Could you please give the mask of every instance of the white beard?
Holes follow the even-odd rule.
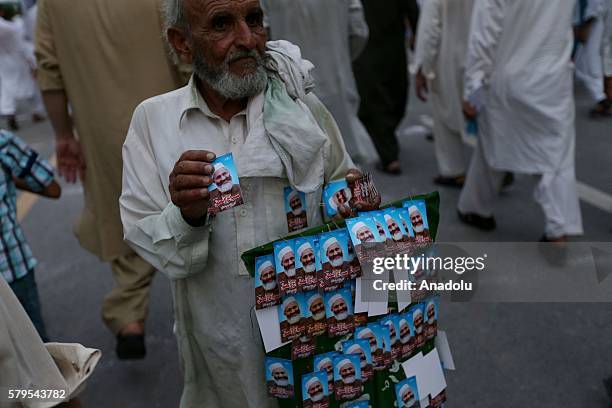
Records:
[[[427,323],[430,325],[433,325],[434,321],[435,323],[435,318],[432,318],[428,319]]]
[[[423,330],[423,327],[421,326],[417,328],[415,326],[415,329],[416,333],[421,334]]]
[[[330,265],[331,263],[332,267],[340,267],[343,263],[344,262],[343,259],[339,258],[336,260],[330,260]]]
[[[348,312],[343,312],[335,315],[336,319],[336,320],[341,321],[346,320],[348,317]]]
[[[366,360],[362,360],[360,364],[361,368],[364,369],[365,369],[367,365],[367,361]]]
[[[328,377],[328,382],[334,381],[333,380],[333,373],[329,373],[327,377]]]
[[[290,318],[287,319],[287,320],[290,325],[293,325],[299,323],[301,316],[297,315],[299,316],[294,316]]]
[[[273,290],[276,286],[277,285],[276,281],[272,281],[267,283],[262,283],[263,288],[267,291]]]
[[[423,224],[421,224],[417,227],[414,227],[415,232],[418,233],[422,233],[424,230],[425,229]]]
[[[233,187],[233,183],[229,182],[217,186],[219,190],[221,193],[225,193],[229,192],[232,188]]]
[[[301,207],[297,209],[292,209],[291,211],[294,216],[298,216],[302,214],[303,211]]]
[[[351,384],[355,382],[355,376],[352,376],[348,377],[342,379],[344,380],[342,380],[344,384]]]
[[[321,401],[324,397],[324,396],[323,392],[319,392],[314,395],[310,395],[310,399],[314,402],[316,402]]]
[[[325,313],[324,311],[313,315],[313,319],[316,321],[319,321],[325,318]]]
[[[393,239],[396,241],[400,241],[402,238],[402,233],[400,232],[398,232],[393,235]]]
[[[410,337],[408,334],[407,336],[401,337],[400,340],[402,344],[405,344],[409,342]]]
[[[296,270],[295,268],[291,268],[289,269],[285,269],[285,272],[288,277],[294,277],[296,274]]]
[[[413,407],[416,402],[415,398],[412,398],[406,402],[404,402],[404,408],[409,408]]]
[[[310,264],[305,266],[304,267],[304,271],[307,273],[311,273],[315,272],[316,268],[316,265],[314,264]]]
[[[287,387],[285,386],[289,385],[289,381],[286,379],[282,379],[284,380],[274,380],[277,385],[281,387]]]

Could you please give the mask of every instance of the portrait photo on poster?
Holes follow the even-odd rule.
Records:
[[[289,233],[301,230],[308,227],[306,200],[306,196],[305,193],[297,191],[292,186],[287,186],[284,190],[285,211],[287,218],[288,231]]]
[[[352,194],[346,180],[332,181],[324,187],[323,196],[323,200],[327,216],[331,218],[339,213],[339,208],[350,209],[350,201],[352,198]]]
[[[276,278],[276,274],[273,255],[269,254],[264,256],[257,257],[255,261],[255,274],[254,278],[256,301],[256,308],[257,310],[277,305],[280,303],[279,289]]]
[[[292,361],[278,358],[265,357],[266,379],[268,394],[271,397],[283,399],[289,399],[294,398],[295,394],[293,372],[293,366]]]
[[[212,184],[208,187],[209,193],[209,214],[216,214],[230,209],[243,204],[243,198],[236,166],[232,154],[231,153],[218,157],[212,164],[214,169],[212,176]]]

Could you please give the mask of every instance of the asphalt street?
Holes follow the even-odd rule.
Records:
[[[447,372],[449,407],[608,407],[609,402],[602,386],[602,378],[612,375],[612,304],[448,304],[441,309],[440,327],[447,331],[457,368],[455,372]],[[82,188],[64,185],[64,195],[58,202],[42,199],[35,202],[22,220],[26,235],[39,262],[36,272],[49,334],[54,341],[76,342],[103,350],[103,358],[82,397],[83,407],[163,408],[177,407],[181,392],[181,378],[175,341],[172,332],[173,319],[169,283],[160,273],[154,282],[147,328],[148,357],[142,362],[121,362],[114,355],[114,339],[100,321],[100,304],[112,285],[110,267],[80,248],[71,230],[83,204]],[[537,241],[543,233],[543,214],[532,198],[534,181],[529,176],[519,176],[513,186],[500,197],[496,211],[498,230],[488,233],[478,232],[461,224],[457,219],[455,207],[460,191],[435,187],[432,181],[437,172],[432,143],[426,140],[421,128],[421,117],[428,114],[430,108],[412,97],[405,122],[400,130],[404,175],[392,177],[373,172],[385,201],[439,189],[442,201],[439,240],[448,242]],[[612,140],[612,120],[593,120],[588,117],[590,102],[577,90],[577,171],[579,180],[599,192],[596,204],[582,202],[585,232],[580,241],[609,241],[612,237],[612,212],[605,211],[608,195],[612,195],[612,163],[610,159]],[[53,152],[52,132],[48,123],[32,125],[24,122],[20,134],[46,157],[51,157]]]

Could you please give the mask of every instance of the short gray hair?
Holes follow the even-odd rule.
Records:
[[[174,27],[184,29],[188,28],[188,22],[185,15],[184,10],[184,0],[164,0],[164,26],[166,30],[171,27]]]

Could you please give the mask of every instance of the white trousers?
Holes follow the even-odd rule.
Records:
[[[571,167],[555,173],[547,173],[536,176],[539,180],[534,192],[534,199],[542,208],[545,215],[545,233],[548,238],[556,238],[566,235],[579,235],[583,234],[582,218],[576,184],[575,169]],[[468,172],[466,182],[461,194],[458,205],[458,210],[463,214],[471,213],[486,217],[492,217],[496,199],[501,189],[505,173],[494,169],[488,165],[482,148],[479,143],[473,155]]]
[[[444,177],[455,177],[465,175],[466,171],[466,167],[465,149],[462,137],[462,133],[454,130],[448,126],[440,116],[434,102],[433,106],[434,120],[434,125],[433,129],[435,152],[438,164],[440,175]]]
[[[580,44],[577,49],[575,57],[576,78],[584,84],[593,100],[598,102],[606,98],[604,90],[603,59],[602,61],[602,42],[605,29],[602,19],[598,17],[593,26],[588,41],[584,44]]]

